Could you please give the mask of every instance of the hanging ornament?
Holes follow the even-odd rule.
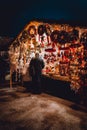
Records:
[[[59,32],[60,31],[56,30],[51,33],[51,38],[52,42],[58,43],[56,42],[58,42],[58,38]]]
[[[36,34],[36,27],[33,25],[31,25],[28,30],[29,34],[30,37],[34,37]]]
[[[38,33],[41,37],[46,31],[46,29],[45,25],[39,25],[38,28]]]
[[[45,26],[46,29],[45,30],[47,36],[50,36],[52,31],[51,30],[50,26],[47,24]]]
[[[45,31],[47,32],[45,32],[47,36],[47,41],[49,45],[50,42],[50,36],[52,32],[52,31],[49,25],[47,24],[45,25],[46,29]]]

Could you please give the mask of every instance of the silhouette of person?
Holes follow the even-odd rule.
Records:
[[[45,65],[43,60],[39,57],[39,53],[36,53],[34,58],[31,59],[29,66],[29,73],[32,78],[32,92],[35,93],[41,93],[41,83],[42,69],[43,69]]]

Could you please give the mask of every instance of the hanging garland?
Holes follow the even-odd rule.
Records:
[[[59,32],[58,37],[58,41],[60,44],[64,44],[68,42],[68,33],[65,31],[63,30]]]
[[[29,34],[29,36],[34,37],[36,33],[36,29],[34,25],[31,25],[28,30]]]
[[[58,38],[59,32],[60,31],[56,30],[52,32],[51,35],[51,40],[55,43],[59,42],[58,41]]]
[[[40,36],[43,35],[46,31],[46,26],[44,25],[39,25],[38,28],[38,33]]]

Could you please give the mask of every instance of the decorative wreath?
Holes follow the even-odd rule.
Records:
[[[56,43],[58,42],[58,38],[59,32],[60,31],[56,30],[52,32],[51,35],[51,40]]]
[[[52,31],[51,30],[50,26],[47,24],[45,25],[46,31],[45,29],[47,36],[50,36]]]
[[[28,30],[30,36],[33,37],[34,37],[36,33],[36,29],[34,25],[31,25]]]
[[[66,44],[64,43],[68,42],[68,33],[67,32],[62,30],[62,31],[59,32],[58,37],[58,42],[61,44]]]
[[[44,25],[39,25],[38,28],[38,33],[39,35],[43,35],[44,32],[46,32],[46,26]]]
[[[67,42],[73,42],[78,40],[79,36],[79,31],[75,29],[72,30],[74,31],[69,32],[69,36],[68,40],[70,41]]]

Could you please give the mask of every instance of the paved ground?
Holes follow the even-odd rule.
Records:
[[[76,104],[72,102],[70,102],[66,100],[43,93],[41,94],[32,94],[28,92],[26,92],[26,89],[22,87],[17,87],[12,89],[8,88],[0,89],[0,130],[87,130],[87,112],[86,108],[79,106]]]

